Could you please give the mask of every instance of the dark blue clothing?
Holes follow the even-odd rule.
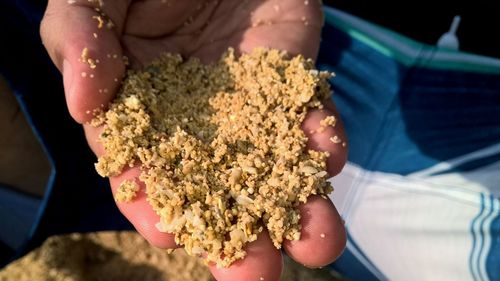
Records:
[[[131,225],[119,212],[114,203],[107,180],[100,178],[94,170],[95,157],[87,146],[81,126],[71,119],[65,103],[61,75],[50,60],[41,42],[39,34],[39,25],[46,5],[45,1],[0,1],[0,39],[0,74],[6,78],[14,92],[23,112],[32,126],[35,133],[44,147],[52,165],[52,175],[47,185],[47,191],[43,198],[30,197],[23,201],[26,207],[21,210],[23,219],[31,222],[29,228],[17,234],[16,238],[23,241],[21,248],[13,249],[0,240],[0,264],[4,264],[10,260],[25,253],[42,242],[50,235],[63,233],[118,229],[134,229]],[[2,228],[14,227],[4,224],[13,213],[6,202],[11,202],[22,195],[0,187],[0,210],[4,209]]]

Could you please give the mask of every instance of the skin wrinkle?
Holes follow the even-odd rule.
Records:
[[[276,18],[271,4],[250,1],[246,4],[254,5],[248,8],[247,20],[240,20],[245,18],[245,13],[242,13],[242,17],[235,17],[233,21],[228,23],[226,19],[230,13],[239,13],[245,4],[243,1],[219,1],[216,6],[210,9],[208,19],[196,17],[193,23],[188,26],[187,28],[198,24],[195,22],[205,23],[208,27],[202,27],[200,34],[190,34],[184,31],[182,26],[177,30],[160,35],[152,36],[139,35],[137,33],[130,33],[125,30],[124,35],[133,42],[138,42],[142,40],[153,40],[158,42],[165,47],[172,47],[186,57],[197,54],[206,47],[207,44],[225,40],[238,41],[245,32],[263,28],[259,26],[248,28],[251,24],[249,11],[253,10],[259,5],[266,5],[269,12],[264,14],[263,20],[273,19],[273,27],[278,27],[282,25],[304,24],[299,14],[301,8],[296,5],[289,5],[281,4],[282,8],[279,14],[288,15],[288,14],[298,14],[294,16],[287,16],[282,19],[280,17]],[[315,29],[318,33],[323,24],[314,17],[310,16],[308,29]],[[192,11],[188,12],[183,18],[188,18],[196,13],[196,5],[193,5]],[[264,9],[261,6],[257,9]]]

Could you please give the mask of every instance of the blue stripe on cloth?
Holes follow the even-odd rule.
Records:
[[[492,281],[496,280],[500,280],[500,214],[498,210],[500,203],[500,198],[493,198],[496,200],[497,212],[496,216],[493,220],[490,227],[491,240],[492,238],[491,244],[486,260],[486,269],[487,277]]]
[[[425,67],[432,61],[432,57],[416,58],[416,65],[409,67],[399,64],[393,59],[347,34],[333,26],[325,25],[318,60],[318,67],[340,73],[331,81],[334,92],[333,97],[344,123],[350,142],[350,151],[349,160],[367,169],[406,175],[424,169],[450,159],[473,152],[497,143],[500,137],[500,75],[453,70],[433,69]]]
[[[481,193],[480,198],[480,209],[478,214],[472,221],[470,230],[472,235],[472,249],[469,258],[469,269],[474,280],[479,281],[498,280],[500,268],[498,261],[499,233],[500,229],[497,221],[499,216],[500,208],[500,203],[498,199],[491,195],[487,196]]]
[[[500,162],[500,153],[498,153],[491,155],[482,157],[477,159],[473,159],[469,161],[459,164],[452,168],[433,173],[429,176],[441,175],[442,174],[450,173],[465,172],[472,171],[479,168],[484,167],[497,162]]]
[[[479,281],[481,279],[479,279],[477,270],[475,266],[475,254],[477,250],[475,249],[479,249],[477,245],[478,243],[477,239],[481,239],[476,234],[475,230],[476,226],[479,222],[480,218],[482,217],[485,210],[484,205],[484,195],[480,193],[480,209],[478,214],[472,221],[470,229],[470,232],[472,236],[472,247],[471,252],[469,258],[469,270],[472,276],[475,281]]]
[[[347,247],[343,254],[331,265],[332,268],[340,273],[344,277],[350,280],[377,281],[383,281],[388,279],[373,263],[364,253],[354,240],[349,233],[348,229],[346,229],[347,235]]]
[[[476,272],[476,268],[474,266],[475,253],[477,248],[477,242],[478,238],[476,235],[476,231],[474,230],[478,222],[480,217],[483,215],[484,209],[484,196],[485,195],[481,194],[481,202],[479,212],[475,218],[472,221],[470,228],[470,232],[472,236],[472,247],[470,252],[469,261],[469,270],[471,274],[475,281],[479,280],[478,276]]]
[[[485,236],[490,234],[489,233],[487,229],[485,232],[485,223],[493,213],[493,201],[491,196],[490,196],[484,200],[485,204],[485,208],[486,214],[479,224],[479,244],[478,246],[479,250],[476,261],[473,261],[473,265],[477,266],[477,270],[480,280],[487,281],[487,276],[484,276],[484,272],[482,272],[481,267],[481,257],[483,256],[483,252],[485,247]],[[480,195],[484,198],[483,194]]]

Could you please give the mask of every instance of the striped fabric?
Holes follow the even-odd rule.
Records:
[[[326,22],[318,64],[321,68],[336,71],[337,77],[332,80],[335,101],[344,121],[350,141],[349,161],[343,172],[332,180],[335,190],[332,199],[346,221],[349,236],[347,251],[333,267],[352,280],[500,280],[500,61],[471,54],[439,50],[432,46],[424,45],[341,12],[326,8]]]

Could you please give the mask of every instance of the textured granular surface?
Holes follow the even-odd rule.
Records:
[[[135,198],[138,191],[139,191],[139,187],[137,183],[135,181],[129,180],[125,180],[125,181],[121,183],[116,192],[114,196],[115,197],[115,201],[120,202],[130,202]]]
[[[161,218],[157,226],[160,231],[174,233],[176,242],[182,245],[191,256],[206,253],[207,260],[224,267],[245,256],[244,245],[256,239],[258,234],[266,227],[275,246],[280,249],[283,239],[300,240],[300,218],[297,206],[313,194],[327,195],[332,189],[327,180],[326,163],[327,153],[306,149],[307,139],[300,126],[309,109],[322,109],[321,101],[331,95],[327,81],[331,73],[314,70],[312,61],[299,56],[288,59],[286,53],[275,50],[257,49],[251,53],[237,58],[230,49],[217,63],[206,65],[195,59],[185,61],[178,55],[164,55],[141,71],[129,71],[116,98],[108,110],[94,118],[93,125],[105,125],[100,139],[106,151],[95,166],[102,176],[118,175],[125,166],[141,165],[141,180],[145,182],[148,201]],[[331,116],[323,125],[335,125]]]
[[[214,280],[207,268],[200,259],[188,256],[184,251],[176,250],[172,254],[168,254],[163,250],[151,247],[145,239],[135,232],[99,232],[101,233],[74,234],[51,237],[39,248],[34,250],[22,258],[12,263],[0,271],[0,281],[138,281],[210,281]],[[326,269],[307,269],[286,258],[284,271],[281,280],[286,281],[326,281],[341,280]]]

